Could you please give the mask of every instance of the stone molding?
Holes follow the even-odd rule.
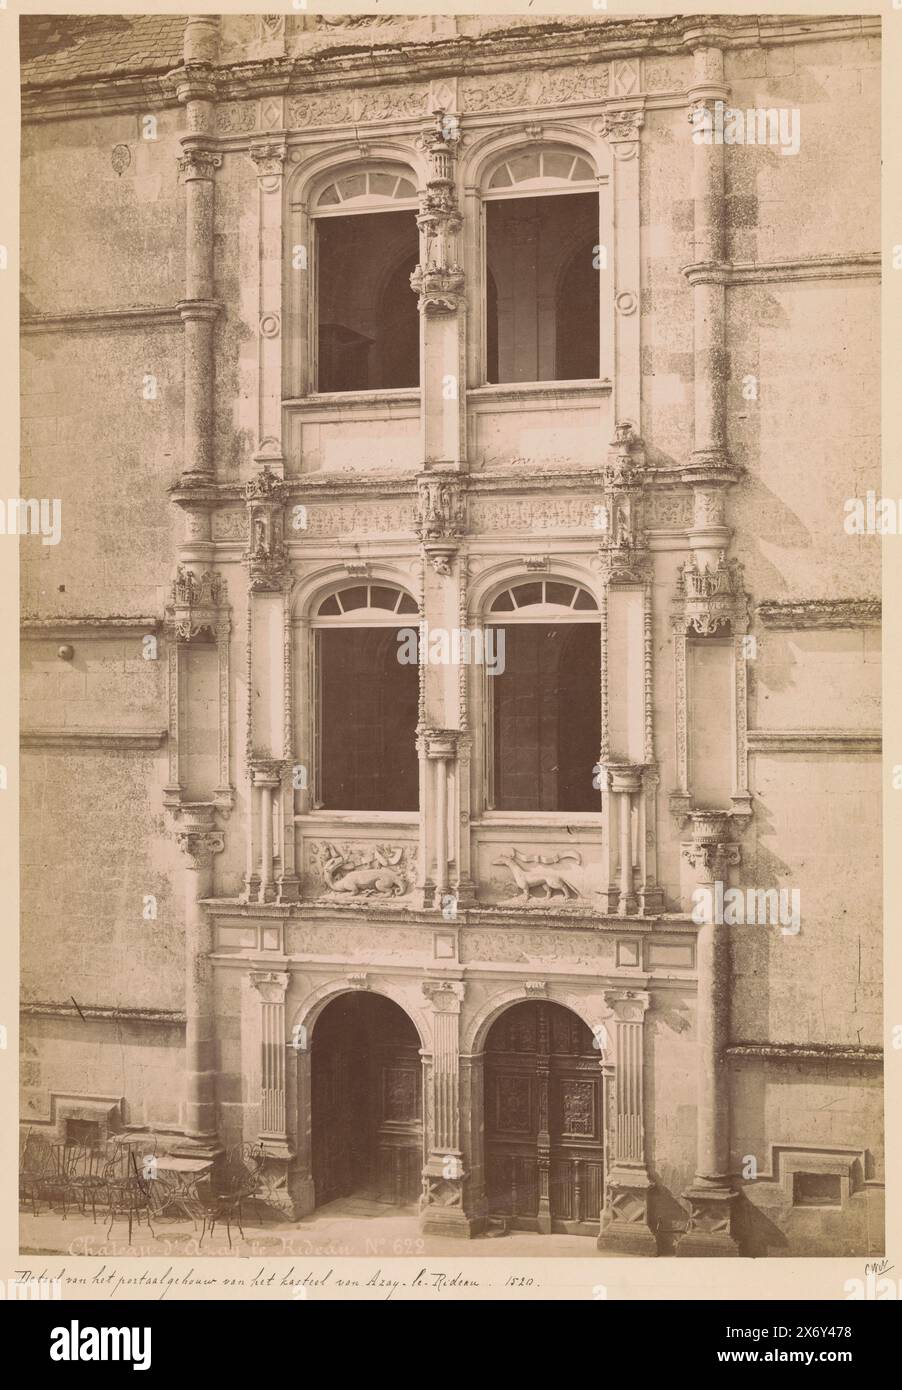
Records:
[[[793,601],[765,601],[756,605],[755,612],[765,628],[791,630],[880,627],[882,619],[882,602],[877,598],[857,599],[816,599]]]
[[[775,753],[779,754],[806,753],[836,754],[841,753],[878,754],[882,751],[882,735],[879,730],[870,731],[810,729],[806,730],[753,730],[748,732],[747,745],[749,753]]]
[[[70,753],[87,748],[134,751],[156,749],[163,746],[167,738],[167,730],[138,730],[88,729],[73,727],[41,730],[21,730],[20,735],[20,747],[35,749],[62,749]]]

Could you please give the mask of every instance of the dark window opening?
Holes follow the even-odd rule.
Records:
[[[416,296],[410,286],[410,275],[418,261],[418,236],[415,215],[411,210],[321,218],[316,221],[317,253],[318,373],[317,389],[322,392],[406,388],[419,386],[419,316]]]
[[[821,1174],[796,1171],[793,1175],[793,1206],[842,1206],[842,1182],[840,1174]]]
[[[587,193],[487,201],[486,208],[486,376],[489,383],[586,379],[596,379],[599,374],[599,275],[593,263],[598,234],[598,195]]]
[[[496,629],[504,634],[504,670],[490,677],[494,734],[494,806],[501,811],[594,811],[600,808],[599,792],[593,787],[593,769],[598,759],[600,720],[600,630],[597,624],[555,624],[526,623]]]
[[[66,1118],[65,1123],[65,1139],[68,1144],[80,1144],[91,1147],[99,1147],[101,1142],[100,1123],[96,1121],[82,1119]]]
[[[411,654],[411,641],[403,643],[394,627],[327,629],[317,632],[319,691],[320,804],[326,809],[376,811],[416,811],[418,807],[418,763],[415,742],[418,708],[418,668],[416,662],[398,660],[401,653]]]

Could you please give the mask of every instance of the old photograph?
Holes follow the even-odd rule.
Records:
[[[297,4],[277,14],[22,14],[21,19],[21,496],[2,503],[5,534],[21,536],[21,1003],[18,1226],[21,1252],[118,1258],[243,1256],[762,1259],[853,1256],[862,1281],[884,1251],[881,676],[881,541],[902,523],[880,486],[881,20],[876,14],[616,14],[603,4],[572,13],[325,14]]]

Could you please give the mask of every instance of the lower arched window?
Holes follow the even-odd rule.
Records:
[[[315,804],[318,809],[358,811],[416,811],[418,807],[418,762],[415,743],[418,707],[417,647],[419,614],[413,598],[399,588],[379,583],[357,583],[333,593],[321,603],[314,620],[314,676]]]

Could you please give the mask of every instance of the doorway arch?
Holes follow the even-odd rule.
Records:
[[[423,1091],[419,1033],[404,1009],[382,994],[352,991],[333,998],[318,1015],[311,1038],[311,1107],[312,1173],[316,1206],[348,1196],[399,1206],[413,1204],[420,1194],[423,1159]]]
[[[527,1000],[511,1004],[492,1024],[485,1041],[483,1101],[486,1209],[490,1220],[503,1220],[510,1228],[597,1236],[604,1195],[604,1131],[603,1080],[599,1053],[591,1030],[572,1010],[548,1000]]]

